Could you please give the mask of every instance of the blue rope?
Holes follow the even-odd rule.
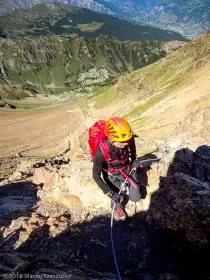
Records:
[[[113,224],[114,212],[116,204],[114,202],[113,210],[112,208],[111,223],[111,237],[112,249],[114,257],[115,264],[118,276],[118,279],[120,280],[122,279],[120,273],[119,269],[116,255],[114,246],[113,231]]]
[[[112,248],[114,259],[115,264],[117,272],[118,278],[120,280],[122,280],[120,273],[118,264],[116,255],[115,250],[114,244],[113,231],[113,224],[114,216],[114,212],[116,205],[116,204],[115,202],[112,210],[111,219],[111,240]],[[147,160],[143,160],[139,162],[139,164],[143,162],[152,161],[156,161],[158,160],[156,159],[145,159]],[[120,194],[124,185],[125,183],[126,185],[127,179],[122,183],[119,193]],[[130,171],[129,176],[132,174],[133,170],[134,170],[137,168],[135,167]],[[160,159],[157,159],[159,160],[163,158],[162,156]]]
[[[115,250],[114,244],[113,233],[113,224],[114,216],[114,212],[116,205],[116,204],[115,202],[112,210],[111,221],[111,238],[112,248],[115,264],[118,276],[118,279],[121,280],[122,280],[119,269],[116,255]],[[119,194],[120,194],[124,185],[126,184],[127,180],[127,178],[121,185],[119,192]],[[136,169],[135,167],[130,171],[129,176],[131,175],[134,169]]]

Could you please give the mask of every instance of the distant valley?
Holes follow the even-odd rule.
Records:
[[[73,5],[87,8],[94,11],[113,15],[120,18],[124,18],[137,23],[170,30],[181,33],[185,37],[192,39],[201,34],[204,33],[210,29],[210,2],[207,0],[175,0],[171,1],[165,0],[152,0],[148,1],[144,0],[71,0],[54,0],[53,2],[61,2]],[[15,8],[29,8],[40,3],[51,2],[50,0],[0,0],[0,14],[5,14],[10,12]]]
[[[29,37],[31,36],[20,39],[0,39],[0,96],[4,99],[20,99],[29,95],[29,93],[54,94],[66,93],[69,97],[73,97],[93,92],[98,87],[114,84],[118,79],[121,74],[130,72],[143,67],[152,63],[167,55],[167,44],[163,42],[153,41],[136,42],[122,41],[113,38],[101,37],[95,39],[79,38],[72,38],[70,39],[53,36]]]
[[[121,40],[131,40],[135,41],[150,40],[156,40],[165,41],[178,40],[187,41],[184,37],[178,33],[151,27],[143,26],[124,20],[119,19],[112,16],[98,13],[85,9],[67,5],[65,4],[57,4],[48,3],[35,6],[33,8],[26,10],[15,10],[9,15],[0,17],[0,33],[2,37],[16,38],[24,36],[57,35],[64,37],[71,38],[79,37],[94,38],[101,36],[108,36],[115,37]]]

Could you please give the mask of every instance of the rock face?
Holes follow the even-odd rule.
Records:
[[[0,37],[5,38],[9,37],[8,36],[0,27]]]
[[[166,51],[168,54],[180,48],[185,46],[186,43],[181,41],[171,41],[167,43],[164,45],[165,52]]]
[[[209,244],[209,240],[208,238],[210,229],[209,225],[210,217],[209,201],[210,189],[210,158],[209,154],[210,150],[210,146],[201,146],[194,152],[187,148],[176,151],[170,162],[165,175],[162,169],[159,175],[163,174],[164,176],[160,177],[160,184],[159,191],[152,195],[149,213],[148,214],[148,220],[151,224],[155,223],[164,228],[169,228],[175,230],[180,230],[185,232],[187,239],[198,244]]]
[[[127,42],[119,41],[113,38],[103,37],[92,40],[83,38],[73,39],[69,39],[54,37],[47,37],[31,38],[30,37],[22,40],[0,39],[1,52],[0,57],[0,82],[4,84],[22,84],[28,91],[36,92],[36,88],[41,93],[59,93],[66,91],[69,95],[73,95],[78,92],[83,94],[94,87],[110,84],[116,82],[120,74],[131,71],[152,63],[165,56],[166,52],[163,49],[163,43],[159,42]],[[12,90],[9,91],[9,97],[12,98]],[[4,94],[4,90],[8,91],[10,89],[4,89],[2,94]]]
[[[72,279],[88,279],[104,277],[111,279],[117,279],[115,275],[106,273],[115,272],[110,241],[110,202],[92,181],[91,174],[91,164],[81,149],[73,158],[73,151],[67,155],[39,161],[34,159],[29,161],[19,158],[21,162],[7,182],[1,182],[0,197],[1,248],[5,253],[0,257],[1,261],[0,272],[60,274],[73,273]],[[186,142],[186,136],[181,135],[165,141],[154,141],[153,145],[147,142],[140,141],[137,146],[145,152],[153,152],[153,158],[163,158],[157,163],[153,163],[151,169],[147,169],[148,183],[146,195],[136,206],[132,203],[126,206],[130,219],[126,225],[114,225],[114,241],[123,279],[173,279],[199,279],[204,280],[209,274],[207,253],[209,246],[208,238],[210,213],[208,208],[210,188],[210,148],[206,146],[201,146],[194,151],[184,147]],[[190,268],[186,263],[192,254]],[[179,258],[183,258],[181,268]]]

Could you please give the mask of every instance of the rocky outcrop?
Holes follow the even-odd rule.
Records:
[[[175,51],[180,48],[184,47],[186,44],[186,42],[178,41],[171,41],[169,42],[164,45],[164,49],[168,54],[174,51]]]
[[[5,38],[9,37],[8,36],[8,34],[0,28],[0,37]]]
[[[189,240],[200,245],[209,245],[209,240],[208,238],[210,229],[209,225],[210,217],[209,201],[210,189],[210,146],[201,146],[194,152],[187,148],[181,149],[168,155],[169,163],[164,168],[159,170],[160,183],[158,192],[152,195],[150,207],[147,218],[150,224],[154,223],[160,227],[183,231]],[[164,159],[159,163],[164,166]]]
[[[161,227],[176,230],[184,230],[187,238],[191,241],[197,243],[204,244],[208,244],[208,226],[210,215],[207,207],[209,198],[210,186],[209,150],[207,146],[201,146],[194,152],[190,148],[185,148],[188,140],[187,135],[181,135],[166,141],[154,141],[153,144],[137,140],[137,147],[138,153],[142,160],[146,159],[148,153],[152,153],[157,156],[151,159],[152,169],[150,169],[147,175],[148,186],[146,198],[137,205],[137,211],[142,211],[147,212],[147,219],[150,224],[154,223]],[[16,167],[16,171],[8,177],[8,179],[1,182],[2,185],[21,182],[25,180],[39,186],[37,194],[38,201],[36,209],[36,213],[47,218],[51,215],[54,217],[59,217],[65,214],[65,211],[73,211],[81,213],[85,216],[94,209],[98,212],[105,213],[109,212],[109,200],[93,182],[91,171],[91,162],[87,159],[86,150],[82,151],[74,157],[72,153],[68,152],[66,156],[62,156],[51,159],[38,162],[35,159],[30,162],[23,161]],[[127,208],[129,215],[134,215],[132,203]],[[162,159],[157,163],[155,163],[156,159]]]
[[[20,162],[15,171],[8,179],[1,182],[0,196],[1,240],[0,245],[2,250],[8,253],[15,249],[11,259],[6,253],[1,258],[1,264],[0,268],[3,272],[28,273],[43,273],[58,274],[72,273],[75,278],[83,276],[90,280],[93,274],[96,279],[107,273],[98,272],[103,264],[106,271],[114,272],[113,260],[109,257],[112,253],[109,240],[110,212],[110,202],[96,186],[91,177],[91,162],[86,159],[85,151],[79,156],[71,157],[72,153],[49,159],[38,160],[36,159],[26,160],[19,158]],[[154,162],[147,171],[148,183],[146,195],[136,206],[132,203],[126,206],[130,219],[127,224],[122,227],[114,227],[117,255],[120,260],[120,268],[124,279],[133,279],[134,275],[141,279],[189,279],[181,277],[184,269],[185,276],[194,274],[198,277],[198,271],[191,272],[186,265],[182,263],[182,269],[170,270],[167,265],[166,259],[171,257],[169,253],[174,254],[173,265],[178,265],[179,254],[184,255],[187,262],[187,256],[196,251],[197,245],[201,251],[194,256],[194,261],[203,267],[203,271],[207,274],[207,265],[204,259],[208,246],[209,222],[210,214],[208,210],[210,187],[210,175],[209,171],[210,149],[206,146],[202,146],[194,151],[185,147],[188,140],[187,135],[182,135],[163,141],[155,141],[151,144],[137,140],[138,149],[142,147],[144,154],[143,159],[148,156],[146,149],[156,155]],[[165,269],[155,270],[154,263],[158,266],[159,262]],[[108,279],[115,279],[115,275],[107,274]],[[176,242],[176,248],[171,249],[171,243]],[[15,262],[15,255],[18,259],[18,266]],[[200,279],[205,279],[202,273]],[[157,164],[157,158],[161,158]],[[44,258],[40,260],[40,255]]]
[[[3,69],[2,67],[0,71],[0,73],[2,69],[2,74],[3,80],[4,78],[6,83],[7,81],[7,84],[0,84],[0,96],[2,100],[20,100],[27,97],[36,97],[37,92],[35,87],[31,85],[23,84],[24,85],[19,84],[13,85],[15,84],[11,84],[9,80],[7,78],[6,74]],[[6,103],[8,102],[3,102]]]
[[[11,109],[16,109],[16,106],[11,104],[9,104],[5,102],[1,103],[0,102],[0,107],[3,108],[3,107],[7,107]]]

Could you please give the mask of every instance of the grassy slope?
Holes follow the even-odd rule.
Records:
[[[138,131],[143,124],[145,129],[153,121],[155,117],[151,116],[146,118],[144,113],[168,97],[174,92],[183,86],[185,87],[192,84],[194,81],[196,72],[210,60],[210,33],[207,33],[196,40],[187,44],[184,48],[173,53],[151,65],[148,66],[129,74],[123,76],[116,85],[108,88],[100,89],[100,93],[89,99],[89,102],[93,104],[95,109],[102,109],[106,107],[113,108],[113,112],[116,112],[115,107],[116,108],[115,104],[121,104],[120,108],[117,112],[131,121],[137,131]]]

